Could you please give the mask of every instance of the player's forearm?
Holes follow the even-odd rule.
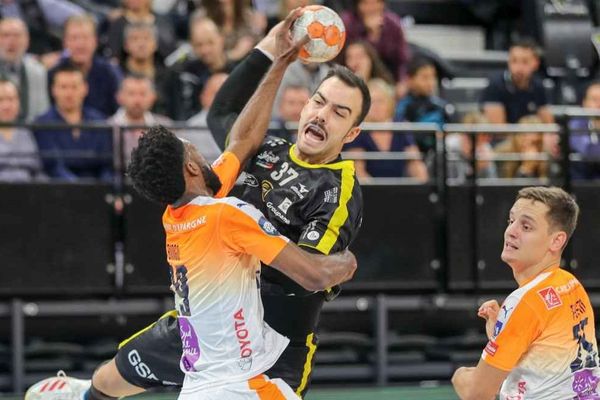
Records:
[[[265,78],[248,102],[235,122],[231,130],[230,137],[229,146],[238,148],[237,155],[242,164],[257,151],[263,141],[269,126],[274,100],[288,64],[280,60],[276,60],[270,69]]]
[[[234,122],[256,89],[260,82],[272,63],[270,59],[258,49],[255,49],[234,69],[218,92],[208,113],[207,122],[212,134],[220,148],[224,149],[228,134]]]

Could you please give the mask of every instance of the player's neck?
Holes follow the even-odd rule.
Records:
[[[557,258],[545,259],[539,263],[531,266],[520,269],[513,269],[513,274],[515,279],[520,287],[524,285],[542,273],[547,272],[555,268],[560,265],[560,256]]]
[[[338,154],[328,155],[323,154],[313,155],[309,155],[301,152],[298,148],[298,146],[294,146],[294,154],[299,160],[309,164],[317,165],[322,164],[326,164],[331,162],[338,158]]]

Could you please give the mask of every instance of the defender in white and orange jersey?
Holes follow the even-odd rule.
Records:
[[[460,399],[494,400],[499,390],[500,400],[600,400],[599,388],[600,372],[593,310],[584,287],[572,274],[560,268],[560,256],[576,225],[579,209],[574,199],[560,188],[529,187],[519,191],[516,202],[511,209],[501,257],[512,269],[519,288],[510,294],[501,306],[494,300],[484,302],[477,314],[486,320],[486,330],[489,341],[476,368],[461,367],[455,373],[451,381]]]
[[[183,142],[164,127],[153,127],[140,139],[138,148],[134,150],[128,172],[136,189],[148,199],[168,204],[163,216],[163,224],[166,234],[167,255],[170,266],[182,346],[181,369],[186,373],[180,399],[298,399],[292,389],[282,379],[272,379],[262,374],[273,365],[288,343],[288,339],[276,332],[263,321],[263,310],[258,286],[261,261],[279,270],[309,290],[321,290],[349,279],[356,268],[356,260],[349,251],[329,256],[318,255],[306,252],[281,235],[255,207],[234,197],[214,198],[222,191],[228,192],[235,178],[221,182],[192,144]],[[240,168],[234,153],[225,153],[214,168]]]

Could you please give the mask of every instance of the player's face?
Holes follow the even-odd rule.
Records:
[[[509,69],[513,82],[518,86],[524,86],[528,84],[530,78],[537,69],[539,65],[539,61],[534,53],[531,49],[519,47],[515,47],[510,50],[508,64]]]
[[[300,155],[323,162],[329,161],[337,157],[344,144],[352,141],[360,133],[360,128],[354,125],[360,112],[362,101],[362,96],[360,90],[349,86],[335,76],[324,81],[305,105],[301,113],[296,144]]]
[[[508,224],[504,236],[504,245],[501,255],[501,259],[508,264],[516,271],[520,271],[543,262],[545,258],[549,253],[558,232],[553,232],[547,218],[549,207],[541,202],[528,199],[518,199],[510,210]]]
[[[185,169],[189,172],[193,172],[195,178],[201,179],[201,185],[213,191],[213,195],[217,193],[221,186],[221,183],[217,175],[215,174],[210,165],[194,145],[187,141],[184,141],[185,154],[185,158],[184,162],[186,165]],[[191,162],[192,166],[189,165]]]

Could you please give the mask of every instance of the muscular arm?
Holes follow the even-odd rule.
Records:
[[[502,383],[508,375],[508,372],[493,367],[481,359],[476,367],[461,367],[455,372],[452,378],[452,383],[456,392],[461,400],[493,400],[498,392]]]
[[[356,260],[353,254],[347,250],[328,256],[310,253],[290,242],[283,249],[278,255],[270,264],[270,266],[280,271],[295,281],[307,290],[312,291],[318,291],[323,290],[351,279],[357,266]]]

